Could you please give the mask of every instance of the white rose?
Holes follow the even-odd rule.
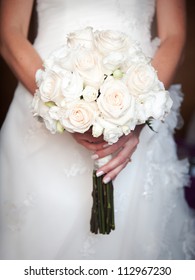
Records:
[[[95,137],[100,137],[98,136],[102,135],[104,128],[98,123],[96,121],[93,125],[92,130],[92,135]]]
[[[106,74],[110,74],[115,70],[122,67],[126,59],[126,55],[122,53],[118,52],[112,52],[110,53],[106,56],[103,58],[103,65],[107,71],[105,71]]]
[[[169,113],[173,103],[171,99],[168,91],[161,91],[157,92],[152,92],[152,93],[148,95],[142,96],[142,98],[138,104],[138,111],[137,109],[138,114],[138,118],[141,122],[145,122],[147,119],[151,117],[155,119],[164,120],[165,116]]]
[[[75,100],[80,99],[81,94],[82,96],[83,84],[83,80],[80,76],[76,71],[72,72],[68,71],[64,71],[62,77],[62,81],[61,86],[62,94],[65,98],[66,102],[71,102]]]
[[[93,49],[94,47],[94,38],[93,31],[92,27],[86,27],[86,28],[81,30],[77,30],[73,32],[68,34],[67,37],[67,42],[68,46],[72,48],[76,48],[76,47],[80,46],[84,47],[88,49]]]
[[[164,120],[165,116],[169,113],[173,103],[172,99],[171,99],[168,91],[159,91],[158,93],[154,94],[155,98],[153,101],[152,112],[151,117],[156,118],[154,119]]]
[[[48,116],[44,118],[44,122],[47,129],[53,134],[55,134],[57,131],[57,122],[49,117],[50,116]]]
[[[67,109],[63,108],[61,108],[57,106],[52,106],[49,110],[48,112],[51,118],[55,120],[60,120],[61,116],[65,115],[64,114],[63,111]]]
[[[108,30],[104,30],[102,31],[95,31],[94,35],[95,39],[95,45],[98,50],[101,54],[105,56],[111,53],[112,52],[127,52],[128,49],[130,45],[130,40],[128,37],[128,36],[121,32],[117,31]]]
[[[103,134],[103,137],[106,142],[111,145],[112,144],[117,142],[120,137],[124,134],[122,127],[123,126],[117,126],[119,125],[110,122],[106,120],[100,116],[97,116],[95,120],[95,122],[92,128],[92,134],[94,137],[98,137]]]
[[[39,86],[40,96],[43,102],[54,101],[54,102],[58,102],[59,99],[60,101],[62,97],[61,86],[61,80],[62,82],[60,75],[59,75],[53,71],[46,71],[48,72],[44,72],[44,76]]]
[[[32,108],[32,112],[34,116],[41,116],[41,117],[46,114],[47,114],[47,113],[49,109],[44,103],[41,99],[40,97],[40,93],[39,90],[36,90],[36,91],[33,98],[31,106]]]
[[[86,86],[82,93],[83,99],[88,102],[91,102],[96,100],[98,95],[98,90],[95,88],[90,86]]]
[[[83,133],[87,131],[93,124],[95,119],[96,113],[96,104],[88,103],[82,100],[78,102],[69,103],[67,108],[64,112],[64,116],[61,116],[60,122],[67,131],[72,132],[76,132]]]
[[[71,49],[64,45],[60,47],[52,52],[48,57],[48,58],[44,60],[43,66],[44,66],[46,70],[48,70],[54,67],[58,66],[64,69],[71,71],[73,70],[73,56],[71,50]]]
[[[102,70],[101,60],[99,56],[95,51],[83,49],[82,47],[75,52],[75,60],[74,58],[75,67],[76,71],[80,74],[84,81],[85,86],[89,85],[90,86],[97,88],[101,85],[104,79],[104,74]]]
[[[109,143],[107,144],[112,144],[116,143],[123,134],[122,127],[112,126],[114,127],[105,128],[104,131],[104,140]]]
[[[140,94],[147,93],[153,90],[158,87],[158,78],[156,72],[152,66],[148,64],[142,63],[138,63],[140,64],[135,64],[130,67],[126,74],[125,79],[126,84],[131,94],[135,96],[139,96]]]
[[[130,95],[127,87],[123,82],[122,80],[115,79],[112,77],[108,77],[105,81],[103,85],[101,86],[100,91],[101,93],[97,100],[97,104],[102,117],[103,118],[111,123],[113,123],[119,125],[125,125],[129,120],[134,119],[135,111],[135,101],[134,97]]]
[[[41,117],[44,122],[47,129],[52,133],[56,133],[56,122],[49,114],[49,110],[51,109],[47,106],[45,104],[40,98],[40,92],[38,91],[37,90],[33,98],[32,105],[32,111],[34,116],[37,117]]]

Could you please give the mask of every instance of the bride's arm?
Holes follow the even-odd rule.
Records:
[[[163,82],[166,88],[168,88],[172,82],[178,67],[183,57],[183,53],[186,39],[186,17],[185,0],[157,0],[156,12],[157,18],[157,25],[158,37],[160,38],[161,42],[160,46],[157,51],[152,62],[153,66],[157,71],[159,79]]]
[[[1,0],[0,13],[0,42],[1,54],[4,59],[7,63],[15,75],[33,95],[36,89],[35,78],[35,73],[38,68],[41,68],[42,62],[40,57],[31,44],[27,39],[28,32],[30,20],[33,4],[33,0]]]
[[[185,0],[157,0],[157,13],[158,31],[158,35],[161,40],[161,44],[153,59],[152,64],[157,70],[159,79],[164,83],[166,88],[170,85],[172,81],[178,66],[181,60],[182,55],[185,43],[185,36],[186,32],[185,23],[185,15],[186,17],[185,8]],[[105,165],[97,171],[100,174],[106,174],[103,180],[108,181],[115,178],[123,168],[127,165],[139,142],[139,135],[142,127],[138,126],[135,130],[127,136],[123,136],[117,143],[109,147],[102,149],[97,150],[94,157],[103,157],[114,152],[119,151],[118,155],[112,159],[109,163]]]

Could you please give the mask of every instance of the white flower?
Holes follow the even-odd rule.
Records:
[[[42,113],[42,111],[47,113],[49,109],[44,103],[41,99],[40,97],[40,93],[39,90],[36,90],[36,91],[33,98],[32,103],[32,111],[34,116],[40,116],[44,115]]]
[[[64,116],[60,115],[60,121],[63,126],[67,131],[72,132],[76,132],[83,133],[87,131],[93,124],[95,119],[96,113],[96,104],[88,103],[82,100],[78,101],[80,102],[75,102],[69,103],[67,108],[64,112]]]
[[[104,140],[109,143],[107,144],[112,144],[116,143],[123,134],[122,128],[120,127],[115,126],[111,127],[111,126],[109,127],[104,129]]]
[[[51,118],[55,120],[60,120],[61,116],[65,115],[64,114],[64,110],[66,110],[65,108],[61,108],[57,106],[52,106],[49,110],[48,112]]]
[[[75,52],[75,57],[74,61],[75,65],[75,70],[80,74],[84,81],[85,86],[89,85],[90,86],[97,88],[100,86],[104,79],[104,74],[102,70],[102,67],[99,55],[95,51],[89,50],[82,48],[81,48],[76,51]]]
[[[105,140],[110,144],[116,143],[122,135],[128,135],[139,124],[144,123],[150,118],[163,120],[169,112],[172,105],[172,101],[169,94],[165,89],[162,83],[158,80],[157,73],[150,63],[150,59],[143,53],[138,43],[131,40],[128,36],[121,32],[109,30],[97,31],[93,32],[91,27],[90,27],[67,34],[67,44],[61,46],[50,54],[43,64],[44,70],[39,69],[36,73],[36,81],[38,88],[33,99],[32,110],[35,117],[38,116],[43,120],[47,129],[53,133],[65,131],[83,133],[91,128],[93,137],[98,137],[102,134]]]
[[[52,118],[50,117],[49,112],[50,108],[47,106],[45,104],[40,98],[40,92],[37,90],[33,98],[32,107],[32,111],[34,116],[37,117],[41,117],[44,122],[47,129],[52,133],[56,133],[56,121]]]
[[[58,66],[64,69],[71,71],[73,70],[73,54],[71,50],[71,49],[64,45],[59,48],[55,50],[49,55],[47,59],[44,60],[43,66],[44,66],[46,70],[49,69],[53,69],[53,68]]]
[[[91,102],[96,100],[98,95],[98,90],[95,88],[90,86],[86,86],[82,93],[83,99],[87,102]]]
[[[148,64],[143,63],[139,63],[131,66],[127,72],[125,77],[125,81],[128,88],[131,94],[135,96],[139,96],[140,94],[147,93],[153,90],[158,87],[158,80],[156,72],[152,66]]]
[[[117,142],[118,140],[123,134],[122,126],[118,126],[117,124],[109,122],[109,121],[100,116],[96,116],[95,122],[92,128],[92,134],[94,137],[98,137],[103,134],[103,137],[106,142],[111,145],[112,144]]]
[[[128,135],[131,131],[131,130],[135,129],[130,127],[131,126],[125,125],[123,127],[122,125],[122,130],[125,135]]]
[[[101,113],[101,116],[106,120],[116,125],[125,125],[129,120],[134,119],[135,111],[135,102],[134,97],[130,95],[127,87],[121,80],[115,79],[112,77],[108,77],[103,84],[100,89],[101,94],[97,100],[98,107]]]
[[[102,127],[99,123],[95,122],[93,125],[92,130],[92,135],[95,137],[100,137],[98,136],[102,135],[104,129],[103,126]]]
[[[71,102],[77,99],[80,99],[81,94],[82,96],[83,85],[83,81],[79,74],[76,71],[72,72],[68,71],[64,71],[61,79],[62,83],[61,86],[62,94],[65,98],[66,102]]]
[[[62,99],[61,85],[62,81],[61,76],[56,73],[53,71],[46,71],[48,72],[44,72],[44,75],[39,87],[40,95],[41,98],[43,102],[45,102],[52,101],[57,102]]]
[[[110,53],[106,56],[103,59],[103,65],[107,71],[105,71],[106,74],[110,74],[111,73],[115,70],[122,67],[126,59],[126,55],[124,53],[116,52],[112,52]]]
[[[73,48],[80,47],[78,46],[84,47],[88,49],[93,49],[94,45],[94,38],[93,31],[92,27],[86,27],[86,28],[81,30],[77,30],[73,32],[68,34],[67,37],[67,43],[69,47]]]
[[[127,52],[128,49],[130,45],[130,41],[128,36],[122,32],[109,30],[104,30],[102,31],[95,31],[94,35],[95,39],[95,45],[98,50],[101,54],[105,56],[111,53],[112,52]]]
[[[143,95],[140,101],[141,102],[137,104],[137,116],[140,122],[144,122],[149,118],[151,117],[155,119],[164,120],[165,116],[169,113],[173,103],[171,99],[168,91],[164,91],[162,90],[158,92],[152,92],[148,95]]]

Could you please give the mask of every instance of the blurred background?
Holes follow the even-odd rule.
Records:
[[[195,22],[195,1],[191,0],[186,0],[187,12],[187,39],[185,56],[184,61],[179,70],[175,78],[174,82],[182,85],[182,90],[184,94],[184,100],[182,104],[181,111],[182,116],[184,121],[183,127],[175,132],[175,137],[177,144],[178,150],[178,154],[180,158],[188,157],[190,162],[190,168],[191,184],[192,188],[185,188],[186,199],[191,207],[195,208],[195,69],[195,36],[194,32]],[[0,123],[0,127],[2,125],[4,120],[11,101],[13,97],[14,90],[17,85],[17,82],[14,76],[1,57],[0,58]],[[29,38],[32,42],[36,35],[37,25],[37,19],[35,5],[34,6],[31,23],[30,25]]]

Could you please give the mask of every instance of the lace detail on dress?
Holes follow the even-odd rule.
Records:
[[[68,168],[64,168],[63,172],[66,177],[73,177],[84,174],[84,173],[88,172],[89,173],[90,171],[92,175],[92,170],[90,169],[88,164],[86,164],[86,159],[83,158],[81,154],[77,151],[75,151],[72,156],[75,160],[75,162],[71,164]],[[89,158],[90,160],[90,157]],[[91,165],[92,167],[92,164]]]
[[[186,220],[186,222],[183,229],[183,239],[182,237],[183,250],[185,254],[185,258],[189,260],[195,260],[195,213],[193,218],[191,219]],[[194,246],[191,245],[193,244]]]
[[[35,141],[36,135],[36,134],[41,132],[41,133],[43,137],[46,136],[50,135],[50,132],[46,129],[44,124],[42,124],[44,123],[35,118],[31,124],[31,126],[29,127],[25,136],[24,139],[25,144],[26,144],[30,141],[28,140],[33,140],[33,137]]]
[[[96,251],[95,249],[95,245],[96,245],[100,237],[101,236],[95,236],[94,234],[90,233],[89,233],[84,241],[82,248],[81,247],[80,253],[82,257],[82,258],[86,258],[86,259],[94,255],[95,255]]]
[[[26,221],[26,217],[28,213],[36,204],[36,195],[33,193],[28,193],[23,201],[16,203],[13,202],[9,202],[9,201],[5,203],[5,207],[7,223],[7,227],[13,232],[21,230]]]

